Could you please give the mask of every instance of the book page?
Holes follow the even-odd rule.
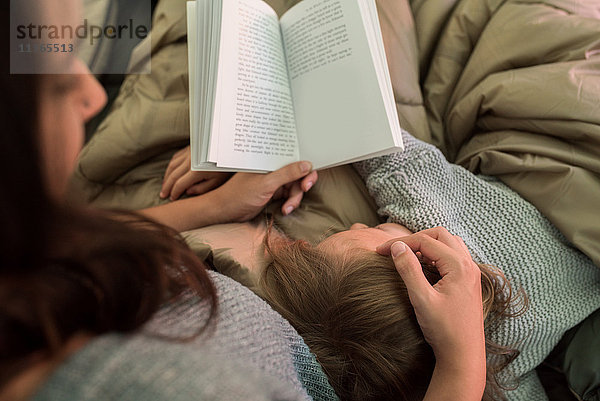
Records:
[[[213,94],[215,83],[211,83],[206,65],[211,58],[208,53],[211,47],[211,26],[208,22],[208,17],[211,13],[206,9],[213,4],[206,0],[187,1],[188,54],[189,78],[190,130],[191,166],[192,170],[202,167],[206,167],[209,137],[201,134],[209,129],[213,112],[207,113],[208,108],[212,106],[206,100],[212,100],[208,93]]]
[[[223,2],[223,20],[222,24],[217,91],[219,93],[215,110],[218,116],[215,120],[218,130],[216,135],[213,124],[213,137],[218,134],[218,154],[216,160],[217,166],[257,170],[275,170],[298,159],[298,148],[296,135],[296,127],[287,70],[277,15],[263,0],[231,0]]]
[[[203,28],[203,32],[199,32],[200,38],[204,43],[202,56],[198,63],[203,63],[202,73],[200,77],[202,84],[203,90],[200,95],[205,105],[202,117],[202,130],[204,134],[201,149],[203,160],[207,161],[211,161],[214,153],[216,159],[218,140],[218,136],[211,133],[218,132],[220,122],[217,118],[220,114],[220,104],[219,99],[220,93],[218,90],[220,75],[219,77],[218,65],[220,50],[223,6],[221,1],[203,0],[197,0],[200,4],[204,3],[202,16],[199,14],[198,18],[199,22]]]
[[[379,83],[381,92],[383,96],[389,123],[392,128],[394,136],[394,140],[404,149],[397,108],[393,91],[384,42],[378,14],[376,6],[372,6],[375,0],[358,0],[359,5],[367,33],[367,37]]]
[[[186,6],[186,11],[188,35],[188,52],[189,78],[190,130],[190,138],[191,162],[192,168],[199,163],[200,156],[198,140],[199,132],[199,105],[196,95],[199,91],[198,81],[196,79],[197,72],[196,57],[197,49],[200,45],[197,39],[196,9],[197,1],[187,1]]]
[[[312,161],[316,169],[363,157],[369,154],[380,154],[385,149],[396,150],[401,144],[397,142],[388,118],[384,99],[389,97],[381,90],[358,0],[304,0],[289,10],[280,20],[286,53],[295,110],[301,158]]]

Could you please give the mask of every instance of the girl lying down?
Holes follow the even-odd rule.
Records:
[[[369,160],[355,165],[377,203],[380,212],[390,222],[373,228],[356,223],[350,230],[333,235],[314,247],[303,241],[291,241],[272,234],[266,243],[273,260],[264,271],[261,284],[266,300],[292,323],[318,358],[330,382],[343,400],[402,400],[423,399],[429,383],[436,379],[436,364],[443,358],[451,358],[458,370],[462,362],[477,359],[478,329],[454,330],[457,335],[441,339],[436,337],[436,332],[453,332],[438,326],[445,320],[438,316],[435,328],[427,325],[428,317],[421,310],[438,309],[448,314],[447,327],[460,328],[473,305],[478,305],[485,318],[485,350],[487,354],[487,377],[484,399],[547,400],[534,369],[551,351],[565,332],[600,307],[600,272],[587,257],[572,247],[557,230],[531,205],[496,179],[473,174],[447,162],[439,150],[404,133],[405,152]],[[464,301],[460,306],[445,304],[443,294],[454,289],[449,284],[456,272],[448,266],[462,260],[464,274],[474,274],[470,254],[477,263],[483,302],[470,299],[466,286]],[[455,343],[462,357],[446,348]],[[393,260],[383,256],[404,249]],[[467,343],[473,348],[457,346]]]
[[[435,228],[429,233],[446,244],[448,252],[459,252],[462,244],[453,234],[461,237],[480,268],[486,333],[487,379],[484,399],[535,400],[547,399],[534,369],[552,350],[565,332],[600,307],[600,270],[584,255],[569,244],[560,233],[531,205],[497,179],[475,175],[462,168],[447,162],[439,150],[404,133],[405,152],[364,161],[355,165],[388,223],[372,228],[356,224],[348,231],[335,234],[313,247],[302,241],[271,240],[268,246],[273,260],[264,272],[262,285],[268,301],[295,326],[322,365],[331,383],[343,400],[400,400],[422,399],[433,372],[438,351],[426,332],[425,338],[417,323],[423,324],[417,309],[416,319],[411,303],[423,302],[432,296],[422,284],[420,293],[408,292],[404,283],[419,277],[411,269],[415,257],[409,250],[396,259],[396,266],[403,279],[399,278],[390,259],[382,256],[390,253],[390,244],[400,239],[413,250],[424,250],[432,241],[423,235],[420,242],[406,235],[441,225],[448,229]],[[423,270],[427,279],[443,292],[446,271],[441,259],[424,259]],[[457,338],[471,333],[456,333]]]

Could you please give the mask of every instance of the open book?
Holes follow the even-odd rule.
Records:
[[[273,9],[262,0],[196,0],[187,2],[189,75],[190,83],[190,139],[193,170],[250,171],[271,171],[298,160],[310,160],[316,170],[403,150],[401,134],[374,0],[303,0],[279,18]]]

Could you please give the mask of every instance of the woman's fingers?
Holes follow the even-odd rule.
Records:
[[[463,250],[460,244],[457,240],[456,237],[443,227],[435,227],[420,231],[417,233],[411,235],[411,237],[417,235],[425,235],[434,239],[451,248],[455,250]],[[384,243],[377,247],[377,252],[383,255],[389,254],[389,247],[396,241],[393,239]],[[419,251],[414,249],[413,249],[414,252]]]
[[[192,196],[201,195],[210,191],[218,187],[227,181],[231,177],[231,173],[225,173],[215,172],[209,173],[193,172],[189,172],[189,174],[193,175],[195,178],[188,188],[185,189],[185,193]]]
[[[171,194],[171,199],[173,200],[178,198],[173,196],[172,191],[175,184],[181,177],[185,176],[188,171],[189,173],[189,167],[185,162],[179,165],[171,172],[169,176],[165,176],[165,181],[163,182],[163,186],[160,194],[162,198],[165,198]]]
[[[304,193],[310,190],[318,180],[318,175],[317,171],[311,171],[309,174],[300,180],[285,185],[284,188],[283,197],[287,199],[283,205],[281,210],[284,215],[288,215],[299,207],[304,196]]]
[[[413,252],[422,256],[425,261],[435,265],[437,269],[442,276],[446,275],[449,271],[463,272],[471,269],[474,263],[469,253],[465,251],[466,246],[460,241],[450,234],[450,237],[441,230],[427,230],[404,237],[392,239],[377,247],[376,251],[383,255],[389,255],[392,244],[399,240],[405,243]],[[432,236],[435,236],[441,239],[436,239]]]
[[[451,234],[445,227],[440,226],[429,229],[424,230],[417,232],[420,234],[424,234],[443,243],[449,247],[455,250],[464,250],[460,244],[457,240],[457,236]]]
[[[181,149],[174,154],[171,160],[168,165],[164,175],[165,179],[170,176],[174,169],[178,167],[186,158],[186,153],[189,149],[189,147],[188,147]]]
[[[400,240],[410,247],[413,252],[420,252],[425,257],[432,261],[436,261],[442,258],[451,256],[452,249],[445,244],[433,238],[426,234],[420,232],[408,236],[392,239],[377,247],[376,250],[379,254],[385,255],[389,255],[391,250],[391,245],[397,241]]]
[[[301,187],[304,192],[308,192],[314,185],[318,180],[318,172],[316,171],[312,171],[305,177],[301,180]]]
[[[423,256],[434,264],[441,275],[444,276],[451,270],[461,272],[470,268],[473,262],[470,256],[466,255],[462,249],[456,250],[441,242],[425,234],[418,233],[402,239],[414,252],[420,252]]]
[[[391,245],[390,249],[394,264],[397,270],[405,284],[412,304],[416,309],[425,302],[424,299],[429,296],[435,291],[424,275],[421,265],[416,256],[406,244],[400,241],[396,241]]]
[[[264,188],[267,192],[274,193],[279,188],[286,184],[291,183],[302,178],[310,173],[312,168],[312,163],[305,161],[300,162],[296,162],[285,166],[264,176],[262,181],[263,181]]]
[[[289,188],[289,191],[287,199],[282,206],[282,212],[284,215],[288,215],[293,212],[297,208],[298,208],[303,198],[304,192],[299,181],[295,181]]]
[[[171,194],[170,199],[173,201],[177,199],[189,188],[190,188],[196,184],[198,180],[194,173],[195,172],[188,171],[181,177],[175,182],[170,192]],[[204,181],[200,184],[206,183],[208,181]]]

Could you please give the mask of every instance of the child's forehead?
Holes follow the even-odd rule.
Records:
[[[376,247],[391,238],[389,234],[381,230],[374,228],[365,228],[363,229],[347,230],[332,235],[319,243],[317,246],[321,249],[329,253],[333,253],[337,254],[342,253],[346,253],[350,250],[359,248],[371,251],[374,251]]]

